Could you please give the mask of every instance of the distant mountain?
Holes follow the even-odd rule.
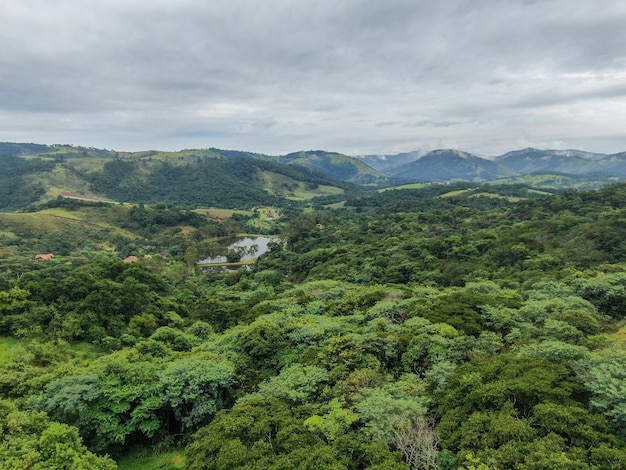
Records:
[[[579,157],[587,160],[594,161],[600,160],[606,157],[608,154],[589,152],[571,149],[567,149],[565,150],[547,150],[545,151],[555,155],[570,157]]]
[[[54,147],[46,145],[30,143],[16,143],[0,142],[0,155],[21,156],[46,153],[53,151]]]
[[[519,174],[528,174],[540,172],[551,172],[564,173],[578,175],[595,171],[599,165],[592,160],[582,157],[582,153],[574,154],[576,153],[557,152],[549,150],[542,150],[531,148],[526,149],[509,152],[496,158],[495,161],[514,170]]]
[[[622,152],[620,153],[612,154],[607,156],[601,160],[597,161],[601,165],[603,170],[615,176],[626,177],[626,152]]]
[[[622,177],[626,176],[626,152],[610,155],[572,150],[543,150],[531,148],[509,152],[496,158],[497,162],[507,166],[522,175],[538,173],[561,173],[580,176],[591,175],[617,176]]]
[[[417,160],[424,155],[427,151],[419,150],[415,151],[390,155],[365,155],[356,157],[377,171],[388,173],[394,169]]]
[[[45,145],[30,143],[0,143],[0,208],[14,210],[55,197],[62,191],[103,199],[134,202],[178,202],[201,206],[214,205],[226,208],[240,208],[258,204],[281,204],[323,196],[326,200],[335,199],[361,185],[389,186],[401,182],[491,181],[504,178],[519,178],[527,176],[547,187],[595,187],[626,178],[626,152],[608,155],[577,150],[546,150],[530,148],[512,151],[489,159],[459,150],[443,149],[428,152],[416,151],[390,155],[369,155],[356,158],[339,153],[317,150],[296,152],[283,155],[269,155],[251,152],[210,148],[165,152],[153,150],[126,152],[68,145]]]
[[[469,153],[450,149],[439,149],[427,153],[416,160],[389,171],[391,175],[405,180],[422,181],[449,181],[454,180],[477,181],[487,181],[512,175],[516,172],[497,162],[485,159]]]
[[[284,164],[295,164],[313,169],[321,172],[327,176],[340,180],[364,185],[371,184],[381,184],[389,181],[389,176],[369,166],[359,159],[338,153],[316,150],[318,151],[303,151],[289,154],[277,157],[278,162]]]

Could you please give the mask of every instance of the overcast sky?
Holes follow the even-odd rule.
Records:
[[[278,154],[299,150],[322,149],[357,155],[452,147],[487,156],[525,147],[570,148],[609,153],[626,151],[626,0],[56,0],[3,0],[0,4],[0,141],[72,144],[119,150],[168,150],[214,147]]]

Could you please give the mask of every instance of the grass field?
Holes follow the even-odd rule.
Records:
[[[411,184],[407,184],[395,186],[379,189],[378,192],[384,192],[389,190],[404,189],[420,189],[425,187],[431,184],[432,183],[409,183]]]
[[[611,335],[611,338],[623,345],[626,346],[626,326],[622,327],[618,331]]]
[[[325,205],[324,207],[327,208],[333,209],[337,209],[345,207],[346,201],[341,201],[339,202]]]
[[[176,470],[185,468],[185,460],[183,450],[177,449],[156,454],[150,454],[146,455],[144,452],[137,452],[121,458],[117,461],[119,470]]]
[[[195,209],[195,212],[202,214],[207,214],[212,217],[217,218],[224,220],[230,217],[235,213],[247,215],[252,215],[252,211],[234,210],[230,209],[210,208],[203,208],[199,209]]]
[[[310,185],[304,182],[297,181],[287,176],[267,171],[261,171],[256,174],[258,182],[257,186],[269,192],[286,198],[294,201],[307,200],[320,196],[343,194],[344,190],[335,186],[323,185]]]
[[[439,196],[438,197],[442,198],[446,198],[459,196],[471,192],[471,189],[468,189],[464,190],[457,190],[446,193]]]
[[[13,337],[0,337],[0,365],[4,365],[15,359],[19,359],[24,353],[28,351],[30,340],[26,340]],[[90,343],[82,342],[73,342],[65,345],[71,353],[71,357],[81,360],[91,361],[104,353],[96,346]]]
[[[250,228],[255,227],[257,229],[262,231],[272,225],[276,220],[280,219],[281,214],[279,209],[275,207],[259,207],[254,210],[259,214],[258,218],[251,219],[248,223]],[[254,214],[254,211],[236,210],[213,208],[208,208],[206,209],[196,209],[195,212],[202,214],[206,214],[213,218],[224,220],[230,217],[234,214],[240,214],[250,216]]]
[[[2,234],[5,236],[30,230],[38,232],[55,233],[68,231],[73,227],[82,227],[88,230],[95,230],[108,229],[125,236],[136,237],[132,233],[119,227],[114,220],[109,221],[105,216],[105,212],[98,208],[83,208],[71,211],[61,208],[53,208],[31,213],[0,213],[0,225],[3,229]],[[113,210],[123,210],[123,208],[116,208]]]
[[[14,358],[18,358],[22,351],[22,346],[23,342],[17,338],[11,337],[0,337],[0,366],[11,362]]]
[[[489,184],[525,184],[536,188],[559,189],[564,189],[568,188],[585,190],[598,188],[607,184],[619,182],[621,180],[616,177],[600,177],[596,178],[590,177],[575,177],[559,174],[538,174],[536,175],[525,175],[498,179],[489,182]]]
[[[63,227],[69,222],[51,217],[42,217],[41,214],[35,213],[0,213],[0,223],[5,231],[12,232],[18,232],[30,229],[40,232],[58,232],[63,230]]]
[[[305,183],[298,183],[298,187],[293,190],[293,192],[288,195],[286,195],[287,199],[294,200],[309,200],[315,197],[322,196],[336,195],[343,194],[345,191],[342,189],[337,187],[325,185],[320,185],[313,189],[309,189]]]

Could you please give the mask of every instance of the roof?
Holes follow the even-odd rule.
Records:
[[[60,192],[60,196],[64,198],[74,199],[78,199],[82,200],[91,201],[97,202],[98,200],[93,198],[81,195],[68,192]]]

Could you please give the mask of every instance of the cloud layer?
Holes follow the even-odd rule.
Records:
[[[626,149],[626,3],[583,0],[557,0],[504,2],[496,0],[366,0],[318,1],[265,0],[261,2],[238,0],[124,0],[10,0],[0,4],[0,140],[68,143],[125,150],[217,147],[277,153],[306,149],[327,149],[353,154],[384,153],[452,146],[488,156],[522,147],[579,148],[592,151],[615,152]]]

